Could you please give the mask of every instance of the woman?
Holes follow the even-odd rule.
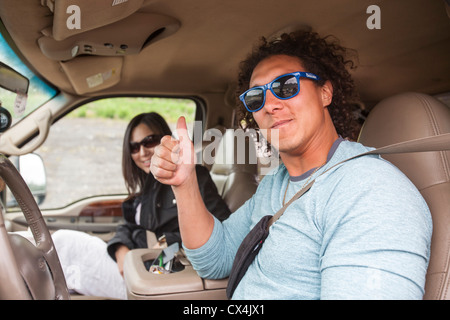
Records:
[[[149,173],[151,160],[154,150],[164,135],[171,135],[171,131],[165,120],[157,113],[152,112],[138,115],[132,119],[128,125],[124,136],[122,160],[122,169],[125,182],[129,195],[122,205],[123,215],[126,222],[118,227],[115,235],[107,244],[100,239],[82,232],[63,230],[58,231],[53,234],[53,239],[65,274],[68,287],[81,294],[126,299],[126,290],[123,278],[123,261],[126,253],[131,249],[147,247],[147,230],[154,232],[158,239],[162,239],[169,245],[176,242],[182,243],[179,231],[176,202],[171,187],[160,183]],[[228,208],[220,196],[206,168],[200,166],[196,166],[198,181],[205,204],[216,216],[220,220],[226,219],[230,213]]]

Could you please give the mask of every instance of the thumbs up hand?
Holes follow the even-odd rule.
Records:
[[[189,137],[185,117],[180,117],[177,122],[177,125],[176,129],[179,140],[179,158],[175,159],[180,163],[187,165],[193,165],[195,161],[194,158],[194,149],[193,144]]]
[[[176,140],[169,136],[163,137],[159,146],[156,147],[154,154],[151,160],[151,164],[150,168],[151,172],[157,180],[164,184],[175,186],[179,186],[187,182],[195,171],[194,150],[193,144],[189,137],[187,130],[186,122],[184,117],[179,117],[176,128],[179,140]]]

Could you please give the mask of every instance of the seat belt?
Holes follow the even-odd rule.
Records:
[[[286,209],[291,203],[299,198],[311,188],[314,183],[315,178],[293,196],[277,213],[272,216],[268,215],[264,216],[247,235],[242,242],[237,251],[230,274],[226,292],[229,299],[231,298],[237,286],[261,248],[265,240],[269,234],[269,228],[273,223],[279,219]],[[333,168],[345,162],[365,155],[376,154],[383,154],[404,153],[415,152],[438,151],[450,150],[450,133],[424,138],[420,138],[390,145],[369,151],[344,160],[334,165],[323,172],[319,176]]]
[[[346,159],[334,165],[321,173],[318,177],[335,167],[347,161],[367,155],[378,154],[394,154],[419,152],[445,151],[450,150],[450,133],[446,133],[439,135],[415,139],[393,144],[375,149]],[[270,220],[267,225],[267,231],[273,223],[279,219],[286,209],[291,203],[299,198],[311,188],[315,181],[314,179],[294,195]]]

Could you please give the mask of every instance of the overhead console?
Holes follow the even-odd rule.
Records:
[[[151,13],[134,13],[134,14],[114,23],[88,31],[75,34],[61,40],[57,40],[50,28],[43,30],[44,37],[39,38],[38,43],[41,50],[47,57],[54,60],[63,61],[71,60],[77,56],[85,54],[89,55],[110,56],[120,56],[132,54],[137,54],[147,46],[176,32],[180,25],[176,19],[163,15]],[[65,20],[61,22],[65,24]]]
[[[41,31],[42,35],[38,40],[39,47],[43,54],[50,59],[60,62],[63,69],[76,92],[80,94],[101,90],[113,86],[119,82],[123,63],[122,57],[129,55],[136,55],[152,44],[175,33],[180,27],[180,22],[176,19],[162,14],[138,11],[145,6],[145,0],[78,0],[75,6],[71,0],[41,0],[41,4],[48,7],[53,14],[53,24]]]

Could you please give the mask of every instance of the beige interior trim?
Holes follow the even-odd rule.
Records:
[[[180,26],[180,21],[165,15],[150,13],[135,13],[125,19],[104,27],[81,33],[75,35],[63,40],[56,40],[49,32],[48,27],[42,31],[43,36],[37,40],[43,54],[50,59],[60,61],[66,61],[81,55],[116,56],[132,55],[137,54],[147,46],[176,32]]]
[[[75,35],[81,33],[110,24],[123,19],[135,12],[142,7],[144,0],[120,1],[122,0],[80,0],[76,1],[76,5],[79,9],[81,23],[80,28],[68,28],[68,20],[75,12],[70,10],[70,6],[74,5],[74,1],[68,0],[57,0],[54,4],[53,33],[54,39],[59,41]]]
[[[123,57],[110,57],[82,56],[75,59],[60,63],[74,89],[79,95],[91,92],[98,91],[115,85],[120,81],[123,62]]]
[[[226,299],[226,295],[225,291],[227,284],[227,279],[221,280],[208,280],[205,282],[196,272],[190,264],[187,264],[187,259],[183,260],[186,264],[184,270],[168,274],[154,274],[146,270],[144,263],[146,261],[151,261],[157,258],[162,250],[154,249],[135,249],[126,254],[124,264],[124,275],[129,299],[187,299],[191,300],[200,299]]]
[[[50,127],[51,112],[47,109],[44,109],[29,117],[23,120],[30,122],[30,126],[34,126],[38,132],[38,136],[33,142],[26,145],[20,148],[18,146],[22,141],[18,141],[14,135],[9,130],[1,135],[0,142],[0,153],[11,155],[22,155],[27,154],[33,151],[37,148],[44,142],[48,135]]]

